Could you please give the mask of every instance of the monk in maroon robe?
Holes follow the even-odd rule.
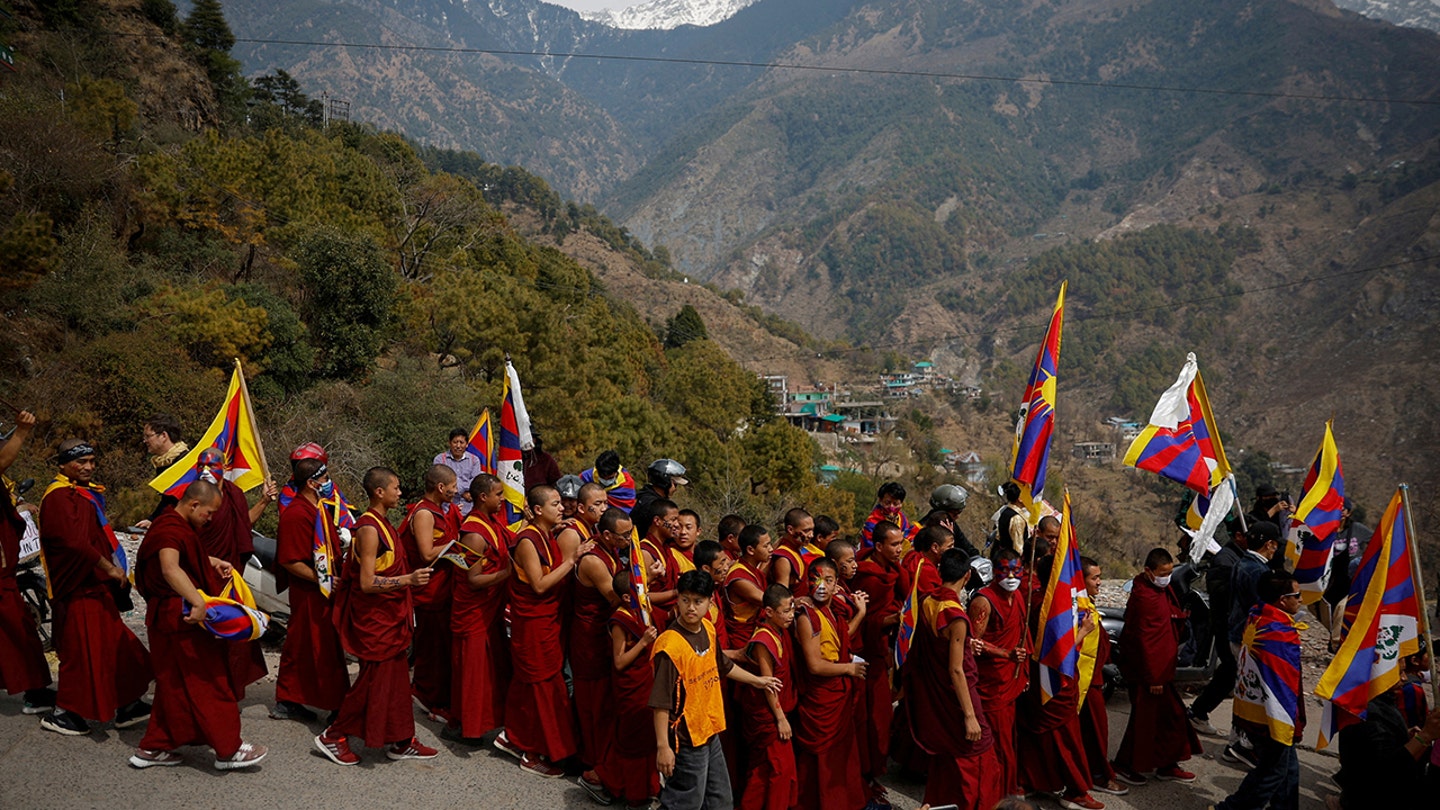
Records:
[[[236,690],[230,678],[228,644],[235,643],[218,638],[202,627],[207,608],[202,590],[218,594],[234,570],[228,562],[207,554],[198,532],[220,508],[222,497],[218,486],[200,480],[189,485],[174,507],[155,517],[137,553],[135,587],[147,601],[146,624],[156,676],[155,698],[150,723],[129,763],[138,768],[179,764],[183,760],[174,750],[183,745],[204,744],[215,750],[215,768],[225,770],[255,766],[266,754],[266,748],[242,743]]]
[[[290,618],[278,668],[275,706],[270,713],[272,718],[314,721],[317,715],[307,707],[336,712],[350,686],[345,654],[330,613],[342,565],[340,545],[332,517],[321,502],[334,488],[326,464],[315,458],[297,460],[294,466],[298,491],[288,507],[281,512],[277,534],[277,586],[289,593]]]
[[[8,486],[0,487],[0,687],[11,695],[24,693],[24,714],[37,714],[54,707],[55,692],[47,687],[53,682],[31,610],[21,594],[16,577],[21,542],[27,525],[17,509]],[[0,450],[0,474],[8,469],[18,457],[21,447],[36,423],[35,417],[27,411],[19,414],[15,431]]]
[[[400,478],[390,469],[378,467],[368,470],[362,481],[370,500],[368,509],[356,523],[353,547],[345,563],[334,607],[334,619],[344,650],[360,660],[359,676],[344,697],[336,719],[314,740],[317,750],[339,765],[355,765],[360,759],[349,747],[347,737],[358,736],[370,747],[387,745],[386,756],[393,760],[434,758],[438,752],[415,739],[407,653],[412,639],[411,626],[412,612],[411,589],[429,583],[430,568],[411,569],[396,532],[385,515],[401,502]]]
[[[771,537],[763,526],[751,524],[744,527],[739,534],[740,557],[729,569],[723,586],[726,593],[724,604],[728,640],[735,647],[743,646],[753,635],[759,624],[764,592],[768,586],[766,572],[773,547]]]
[[[602,784],[608,792],[628,806],[649,806],[650,799],[659,793],[653,713],[647,702],[654,686],[650,650],[659,632],[634,606],[630,590],[630,572],[621,570],[612,580],[612,588],[622,599],[609,618],[607,627],[611,645],[615,726],[614,739],[597,770]]]
[[[739,806],[744,810],[788,810],[797,804],[799,784],[792,738],[793,730],[788,718],[797,708],[797,693],[793,671],[795,657],[791,631],[795,615],[795,600],[784,586],[772,585],[767,588],[762,622],[746,649],[747,656],[742,665],[759,676],[780,678],[782,685],[779,693],[746,689],[738,693],[741,710],[741,727],[749,757],[749,765]]]
[[[57,457],[61,470],[42,498],[40,529],[42,552],[52,603],[55,646],[61,663],[55,711],[41,719],[42,728],[71,736],[89,733],[86,720],[105,722],[114,719],[117,727],[126,728],[143,722],[150,716],[150,706],[141,700],[152,679],[149,653],[123,621],[117,603],[130,604],[129,580],[117,561],[123,554],[105,516],[104,488],[92,483],[95,466],[95,449],[77,439],[63,441]]]
[[[595,793],[603,787],[600,778],[594,771],[603,761],[615,737],[615,728],[612,684],[613,666],[611,636],[607,627],[608,620],[621,598],[612,586],[615,575],[629,569],[619,555],[628,546],[633,525],[627,513],[611,508],[603,514],[594,530],[596,542],[591,550],[581,557],[577,567],[574,597],[574,613],[569,647],[578,735],[578,751],[581,762],[591,768],[581,775],[582,786]]]
[[[253,552],[252,527],[278,493],[272,480],[264,484],[262,494],[254,506],[250,506],[244,492],[225,476],[224,456],[218,450],[211,448],[201,452],[197,465],[201,480],[214,484],[222,490],[222,503],[212,519],[200,532],[201,541],[208,555],[225,561],[242,573],[247,560]],[[266,677],[268,670],[259,641],[232,642],[226,649],[230,676],[239,698],[243,698],[245,687]]]
[[[832,603],[837,590],[837,568],[827,557],[809,563],[811,605],[805,605],[795,619],[794,632],[799,652],[796,669],[804,682],[797,708],[794,737],[800,808],[819,810],[857,810],[865,805],[868,797],[859,772],[859,752],[853,719],[854,693],[866,675],[867,663],[853,661],[846,613],[840,613]]]
[[[1074,679],[1065,679],[1061,689],[1047,701],[1043,701],[1038,682],[1038,664],[1033,661],[1030,665],[1032,681],[1038,684],[1021,695],[1018,721],[1017,754],[1020,782],[1030,792],[1060,794],[1059,801],[1066,810],[1104,810],[1104,805],[1088,794],[1093,785],[1081,737],[1078,711],[1079,683]],[[1080,640],[1096,631],[1095,621],[1088,613],[1080,628]]]
[[[572,704],[563,678],[564,650],[561,644],[560,585],[573,573],[579,558],[594,548],[594,540],[580,544],[571,556],[563,556],[553,535],[563,515],[559,491],[547,485],[534,488],[526,497],[532,513],[531,521],[517,533],[514,551],[515,575],[510,578],[511,655],[514,668],[506,705],[518,708],[506,714],[505,729],[495,742],[497,749],[521,759],[521,768],[550,779],[564,774],[554,763],[573,755],[578,750]]]
[[[898,526],[887,521],[877,525],[872,532],[874,543],[870,555],[860,562],[852,588],[869,596],[868,610],[861,628],[860,639],[860,655],[873,665],[868,667],[861,693],[859,716],[863,729],[860,735],[861,765],[862,775],[873,788],[886,771],[895,696],[891,684],[894,642],[905,594],[901,588],[901,571],[899,565],[903,551],[904,534]]]
[[[433,465],[424,476],[425,494],[410,509],[398,532],[408,558],[415,567],[432,567],[432,577],[426,585],[411,590],[415,614],[414,638],[410,658],[414,668],[412,693],[434,717],[447,717],[451,694],[451,585],[452,565],[434,566],[443,549],[458,538],[462,517],[453,502],[457,485],[455,471],[444,465]]]
[[[1130,790],[1117,780],[1108,755],[1110,741],[1108,716],[1104,691],[1105,669],[1111,658],[1111,640],[1103,629],[1099,632],[1088,636],[1081,645],[1080,682],[1078,688],[1083,700],[1080,710],[1080,726],[1086,761],[1093,784],[1092,790],[1113,795],[1126,795]],[[1080,608],[1094,613],[1096,623],[1100,620],[1094,601],[1100,590],[1102,581],[1102,571],[1098,562],[1090,557],[1081,557],[1087,592],[1080,600]]]
[[[1031,644],[1027,627],[1027,605],[1019,592],[1023,563],[1012,549],[1000,546],[995,557],[995,581],[978,591],[970,602],[968,613],[971,623],[979,680],[977,686],[995,742],[995,754],[1000,763],[1002,789],[1005,795],[1021,795],[1016,744],[1016,709],[1018,700],[1028,685],[1028,663]]]
[[[986,721],[982,700],[976,688],[978,673],[969,633],[969,618],[958,600],[972,573],[963,551],[952,550],[942,556],[937,567],[944,590],[924,599],[908,657],[901,670],[906,698],[904,704],[917,746],[931,755],[924,799],[927,804],[955,804],[966,810],[989,810],[1002,796],[998,762],[994,753],[994,740]]]
[[[648,584],[652,618],[658,630],[664,632],[678,596],[677,584],[680,573],[679,567],[670,560],[669,547],[680,510],[674,502],[663,497],[652,502],[650,509],[653,517],[648,533],[641,540],[641,547],[647,559],[647,569],[660,568],[659,580],[652,579]]]
[[[512,673],[503,615],[508,595],[506,583],[513,571],[510,555],[509,531],[504,524],[504,487],[496,476],[482,473],[471,480],[471,511],[461,527],[460,543],[468,549],[472,560],[466,575],[452,575],[452,688],[448,729],[464,739],[475,739],[504,724],[506,695]]]
[[[1156,548],[1146,557],[1145,570],[1135,577],[1125,613],[1125,624],[1119,639],[1119,667],[1130,689],[1132,711],[1114,765],[1118,778],[1131,784],[1145,784],[1144,772],[1155,771],[1156,778],[1167,781],[1194,782],[1194,774],[1179,768],[1179,763],[1204,751],[1174,685],[1181,623],[1188,619],[1168,581],[1174,568],[1173,557],[1164,548]]]
[[[914,538],[912,550],[903,557],[901,563],[902,578],[901,582],[903,591],[908,598],[918,576],[920,596],[925,596],[937,594],[943,595],[943,587],[937,567],[940,556],[954,545],[954,534],[942,526],[932,526],[921,530]]]

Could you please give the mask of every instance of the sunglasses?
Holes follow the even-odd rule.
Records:
[[[1281,598],[1301,598],[1302,595],[1301,592],[1295,592],[1291,593],[1284,594]]]

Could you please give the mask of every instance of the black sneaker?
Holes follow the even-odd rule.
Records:
[[[151,717],[151,706],[142,700],[138,700],[120,709],[116,716],[114,725],[118,729],[130,728],[145,722]]]
[[[24,701],[22,713],[26,715],[33,715],[42,714],[55,708],[56,691],[49,688],[38,688],[40,689],[27,690],[24,695]]]
[[[309,723],[315,721],[319,718],[315,712],[300,704],[288,701],[278,701],[269,712],[269,718],[284,720],[296,720]]]
[[[40,723],[42,728],[67,736],[82,736],[90,733],[90,728],[86,720],[71,712],[58,708],[41,718]]]
[[[1254,753],[1238,745],[1227,745],[1222,752],[1222,759],[1229,762],[1240,764],[1251,770],[1256,767],[1256,763]]]

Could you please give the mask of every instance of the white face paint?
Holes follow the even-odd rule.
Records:
[[[811,595],[817,600],[824,601],[827,596],[827,585],[822,581],[812,586]]]
[[[1019,578],[1011,577],[1000,579],[998,585],[1007,592],[1014,592],[1019,588],[1021,581]]]
[[[217,480],[211,469],[205,468],[199,472],[199,478],[204,481],[211,484],[216,484]]]

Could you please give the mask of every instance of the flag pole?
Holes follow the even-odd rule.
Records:
[[[1433,647],[1428,604],[1426,598],[1422,567],[1420,561],[1419,546],[1414,530],[1414,523],[1410,505],[1408,484],[1401,484],[1400,488],[1406,521],[1406,533],[1411,559],[1412,576],[1419,604],[1419,625],[1421,638],[1423,643],[1422,651],[1430,661],[1431,684],[1436,705],[1440,705],[1440,675],[1437,670]]]
[[[1240,522],[1242,532],[1248,532],[1245,517],[1238,493],[1238,487],[1233,473],[1226,475],[1232,492],[1233,509]]]
[[[256,413],[249,392],[244,372],[239,359],[234,358],[236,372],[239,378],[241,391],[247,413],[251,421],[253,430],[253,436],[258,453],[262,476],[264,482],[269,482],[271,478],[267,460],[256,421]]]

